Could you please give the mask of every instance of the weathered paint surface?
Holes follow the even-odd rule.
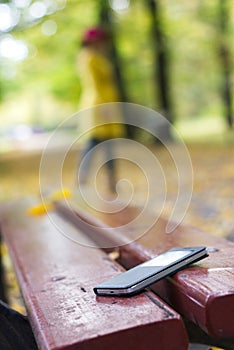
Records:
[[[129,268],[144,261],[173,247],[194,246],[206,245],[209,249],[209,257],[193,266],[185,269],[174,275],[173,278],[168,278],[156,284],[151,288],[183,315],[196,323],[211,336],[217,338],[234,338],[234,244],[224,239],[213,236],[197,229],[181,225],[175,229],[172,233],[168,234],[166,232],[167,221],[160,217],[151,228],[135,242],[120,247],[120,261],[123,266]],[[76,214],[78,219],[73,221],[78,226],[81,219],[96,226],[98,232],[101,237],[102,232],[98,227],[115,227],[115,234],[119,235],[118,240],[122,239],[123,245],[129,235],[134,235],[134,230],[139,232],[139,224],[142,231],[152,220],[152,216],[156,214],[149,211],[145,213],[141,221],[134,226],[134,218],[138,217],[141,208],[127,207],[123,210],[117,211],[113,214],[107,214],[104,210],[97,212],[86,206],[81,202],[70,202],[70,208],[74,208]],[[131,226],[131,232],[127,232],[121,239],[121,232],[118,232],[118,227],[122,226],[129,222],[133,223]],[[65,205],[60,203],[56,207],[65,217],[69,218],[69,210]],[[111,230],[108,239],[113,235],[113,230]],[[105,229],[105,236],[109,232]],[[89,224],[86,231],[89,233]]]
[[[10,251],[34,332],[40,349],[56,349],[63,350],[67,349],[92,350],[122,349],[136,350],[155,349],[155,343],[160,350],[186,350],[188,345],[187,337],[182,320],[179,315],[164,303],[161,299],[151,292],[146,292],[130,298],[96,297],[93,291],[93,287],[104,280],[117,274],[123,269],[116,263],[109,259],[107,254],[99,249],[84,247],[66,238],[61,232],[68,232],[76,229],[55,214],[33,217],[27,214],[27,203],[20,201],[6,207],[1,218],[1,225],[2,233]]]

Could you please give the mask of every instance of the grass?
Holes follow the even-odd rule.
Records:
[[[189,143],[194,142],[198,143],[219,144],[221,143],[232,144],[234,145],[234,130],[229,130],[226,125],[223,118],[219,116],[207,116],[205,117],[200,117],[182,120],[175,123],[175,127],[181,136],[185,141]]]

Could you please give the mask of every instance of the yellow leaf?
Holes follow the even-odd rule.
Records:
[[[51,197],[52,200],[57,200],[65,198],[69,198],[71,197],[71,193],[70,190],[65,188],[65,189],[60,190],[53,193]]]
[[[29,215],[43,215],[47,213],[48,211],[53,210],[53,204],[51,203],[43,203],[36,205],[29,208],[28,209],[27,211]]]

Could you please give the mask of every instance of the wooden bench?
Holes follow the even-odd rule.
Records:
[[[105,279],[116,275],[123,269],[118,263],[110,259],[106,252],[98,248],[89,248],[89,242],[93,247],[93,242],[87,237],[85,246],[78,244],[73,240],[65,237],[64,233],[71,237],[83,236],[83,232],[73,226],[55,213],[42,216],[28,216],[27,209],[32,204],[22,200],[7,205],[2,208],[0,223],[2,236],[7,245],[10,252],[28,314],[28,318],[38,346],[29,342],[27,346],[14,345],[2,349],[22,350],[39,348],[45,350],[51,349],[56,350],[74,349],[81,350],[115,350],[119,349],[138,350],[154,349],[167,350],[188,350],[188,339],[184,324],[180,315],[170,307],[155,294],[149,290],[130,298],[106,297],[96,297],[93,291],[93,287]],[[8,334],[3,333],[14,341],[14,317],[11,313],[12,324]],[[22,328],[21,338],[26,342],[31,340],[31,335],[27,336]],[[0,332],[6,329],[3,321],[0,325]],[[10,339],[4,339],[4,343],[0,340],[0,345],[5,343]],[[17,328],[18,339],[20,333]]]
[[[140,223],[134,224],[134,220],[142,209],[131,207],[126,207],[108,214],[110,208],[104,206],[97,211],[80,200],[65,202],[57,202],[56,207],[58,212],[93,239],[99,244],[108,246],[112,240],[114,246],[118,240],[119,245],[119,262],[126,268],[132,267],[170,248],[180,246],[206,245],[209,249],[209,257],[195,266],[186,269],[173,276],[153,285],[151,289],[161,297],[189,321],[188,333],[194,341],[200,340],[211,345],[222,346],[226,349],[234,349],[234,244],[224,239],[218,238],[197,229],[180,225],[171,234],[166,234],[167,221],[161,218],[141,237],[135,242],[126,244],[127,239],[133,235],[135,230],[138,234],[140,225],[142,233],[155,214],[147,211]],[[131,230],[121,236],[123,226],[132,221]],[[194,324],[200,326],[195,328]],[[122,245],[119,243],[122,239]]]

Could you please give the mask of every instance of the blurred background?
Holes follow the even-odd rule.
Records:
[[[233,130],[234,106],[233,102],[234,92],[234,0],[226,0],[112,0],[1,0],[0,5],[0,196],[1,201],[23,195],[40,194],[38,174],[42,150],[46,146],[48,138],[61,122],[78,111],[81,88],[80,78],[77,72],[77,59],[84,30],[95,25],[105,26],[111,33],[111,52],[116,74],[116,79],[123,102],[129,102],[149,107],[163,114],[175,127],[185,141],[191,156],[194,172],[194,190],[192,203],[186,217],[190,223],[201,226],[209,231],[228,236],[233,235],[234,181],[234,136]],[[68,186],[74,184],[74,175],[77,159],[77,151],[69,153],[64,171]],[[55,146],[59,150],[69,144],[70,136],[77,133],[76,126],[72,125],[60,135]],[[167,197],[170,204],[170,194],[174,199],[177,194],[177,188],[169,183]],[[156,151],[164,169],[168,166],[164,153],[157,148]],[[130,130],[130,137],[137,139],[139,135],[135,130]],[[137,181],[135,170],[131,181]]]
[[[116,79],[123,102],[129,102],[149,107],[163,114],[175,127],[186,143],[193,163],[194,177],[193,198],[185,219],[190,223],[197,225],[213,233],[225,236],[234,236],[233,212],[234,204],[234,134],[233,130],[234,106],[233,102],[234,92],[234,0],[226,0],[111,0],[1,0],[0,6],[0,201],[24,195],[39,195],[39,169],[42,149],[46,146],[49,137],[59,124],[78,111],[81,88],[80,78],[77,72],[77,57],[79,53],[82,34],[87,28],[97,25],[105,26],[111,33],[111,52],[116,74]],[[77,150],[69,153],[63,170],[66,185],[74,187],[74,174],[77,163]],[[71,125],[59,137],[55,146],[56,150],[66,147],[77,132],[77,126]],[[173,182],[167,186],[167,201],[169,209],[177,194],[177,187]],[[170,166],[163,150],[156,145],[156,152],[164,170]],[[141,178],[137,178],[133,169],[131,181],[138,182],[136,187],[141,189]],[[136,130],[130,130],[130,137],[137,139],[139,135]]]
[[[77,111],[81,87],[76,72],[76,60],[82,33],[86,28],[101,23],[108,27],[113,35],[114,59],[123,101],[132,102],[153,108],[167,116],[174,124],[185,138],[191,140],[212,137],[220,138],[233,124],[233,68],[234,48],[233,44],[234,24],[234,2],[230,0],[179,0],[87,0],[1,0],[0,5],[0,120],[1,152],[13,146],[8,143],[10,138],[25,139],[33,133],[51,130],[67,117]]]

